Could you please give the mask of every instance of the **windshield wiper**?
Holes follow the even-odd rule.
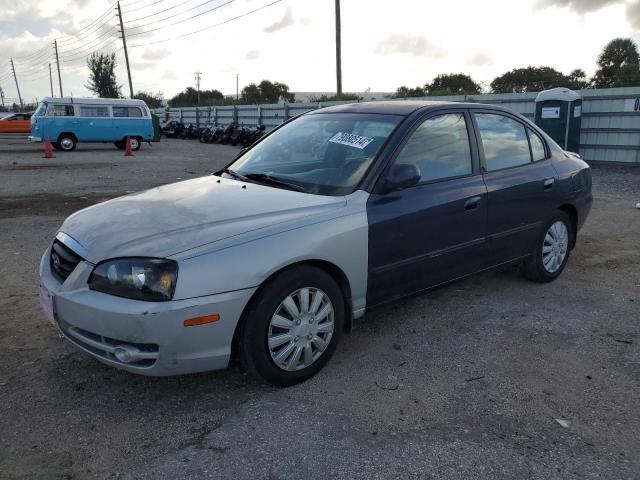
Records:
[[[235,179],[242,181],[248,181],[249,179],[245,176],[226,167],[224,169],[220,170],[220,173],[224,173],[230,176]]]
[[[254,180],[263,183],[269,184],[274,186],[281,187],[292,190],[302,192],[307,192],[304,188],[298,185],[291,183],[285,181],[267,174],[263,173],[246,173],[246,178],[250,180]]]

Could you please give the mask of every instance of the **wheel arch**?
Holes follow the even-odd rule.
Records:
[[[74,141],[77,143],[79,142],[78,138],[75,133],[67,131],[64,131],[59,133],[56,139],[56,142],[59,142],[61,137],[65,136],[69,136],[73,137]]]
[[[247,314],[261,289],[271,280],[285,271],[293,268],[307,265],[316,267],[323,271],[333,278],[339,286],[342,293],[345,304],[345,316],[344,331],[349,334],[352,328],[353,316],[351,289],[350,283],[346,274],[340,267],[330,261],[319,259],[306,259],[283,266],[270,274],[260,285],[253,294],[245,306],[241,316],[235,328],[231,349],[231,354],[232,358],[236,357],[237,353],[239,334],[246,319]]]
[[[578,223],[578,213],[577,209],[574,205],[569,203],[566,203],[559,206],[557,209],[567,214],[571,222],[572,231],[571,246],[572,250],[575,246],[577,237]]]

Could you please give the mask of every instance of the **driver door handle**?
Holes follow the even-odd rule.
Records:
[[[478,197],[473,197],[467,200],[464,205],[465,210],[472,210],[478,207],[481,201],[481,197],[477,196]]]
[[[553,187],[555,180],[554,178],[550,178],[545,180],[543,185],[545,190],[548,190]]]

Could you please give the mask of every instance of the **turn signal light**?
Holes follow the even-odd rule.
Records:
[[[190,319],[184,320],[184,326],[187,327],[201,325],[215,322],[220,319],[220,314],[213,314],[211,315],[203,316]]]

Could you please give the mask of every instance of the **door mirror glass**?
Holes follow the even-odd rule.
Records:
[[[417,185],[420,181],[421,177],[421,173],[418,167],[414,164],[396,163],[390,168],[385,181],[385,186],[388,191],[393,191],[408,188]]]

